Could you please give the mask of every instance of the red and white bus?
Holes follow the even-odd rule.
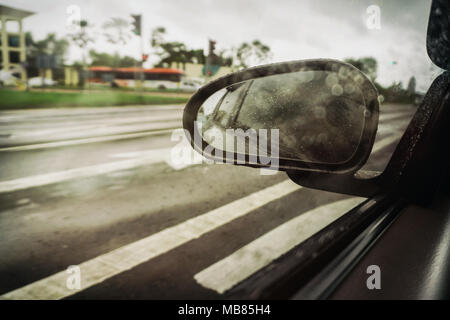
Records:
[[[114,87],[128,87],[132,88],[140,86],[141,69],[144,80],[143,85],[145,88],[166,89],[178,89],[192,91],[197,90],[199,86],[193,82],[186,79],[185,80],[183,71],[177,69],[165,68],[153,68],[149,69],[131,68],[115,68],[100,66],[93,66],[89,68],[89,75],[88,80],[90,83],[103,84],[108,84]]]

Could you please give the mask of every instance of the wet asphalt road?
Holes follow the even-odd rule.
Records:
[[[338,217],[364,199],[299,187],[289,181],[284,173],[265,175],[256,169],[226,165],[173,163],[172,149],[182,141],[172,131],[181,126],[182,106],[150,106],[141,107],[53,109],[0,112],[0,294],[2,298],[32,298],[103,299],[107,298],[164,299],[220,298],[221,294]],[[382,171],[415,110],[413,106],[382,105],[380,125],[373,152],[364,169]],[[65,271],[72,265],[80,267],[81,288],[67,288],[67,280],[71,275]]]

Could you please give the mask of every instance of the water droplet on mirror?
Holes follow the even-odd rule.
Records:
[[[325,82],[327,86],[332,87],[336,84],[337,84],[339,80],[338,81],[338,77],[334,74],[329,74],[326,78]]]
[[[331,91],[334,96],[341,96],[343,93],[343,89],[341,85],[337,84],[335,84],[332,88],[332,90]]]
[[[356,89],[355,86],[349,83],[345,85],[344,88],[345,93],[350,94],[354,93]]]
[[[338,74],[339,78],[344,79],[348,77],[349,75],[349,69],[345,67],[340,67]]]

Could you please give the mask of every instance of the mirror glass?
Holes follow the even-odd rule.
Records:
[[[213,148],[216,155],[224,152],[262,156],[268,156],[319,163],[336,164],[348,161],[356,151],[361,140],[366,117],[371,116],[365,105],[364,96],[359,85],[365,80],[357,70],[342,67],[338,71],[314,71],[308,70],[267,76],[234,84],[213,94],[203,103],[198,112],[196,125],[204,140]]]

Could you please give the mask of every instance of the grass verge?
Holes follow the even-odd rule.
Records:
[[[80,93],[64,92],[28,92],[3,89],[0,92],[0,110],[15,109],[45,108],[62,107],[90,107],[133,105],[150,105],[173,104],[182,104],[187,102],[188,98],[183,97],[142,95],[136,94],[117,92],[84,92]]]

